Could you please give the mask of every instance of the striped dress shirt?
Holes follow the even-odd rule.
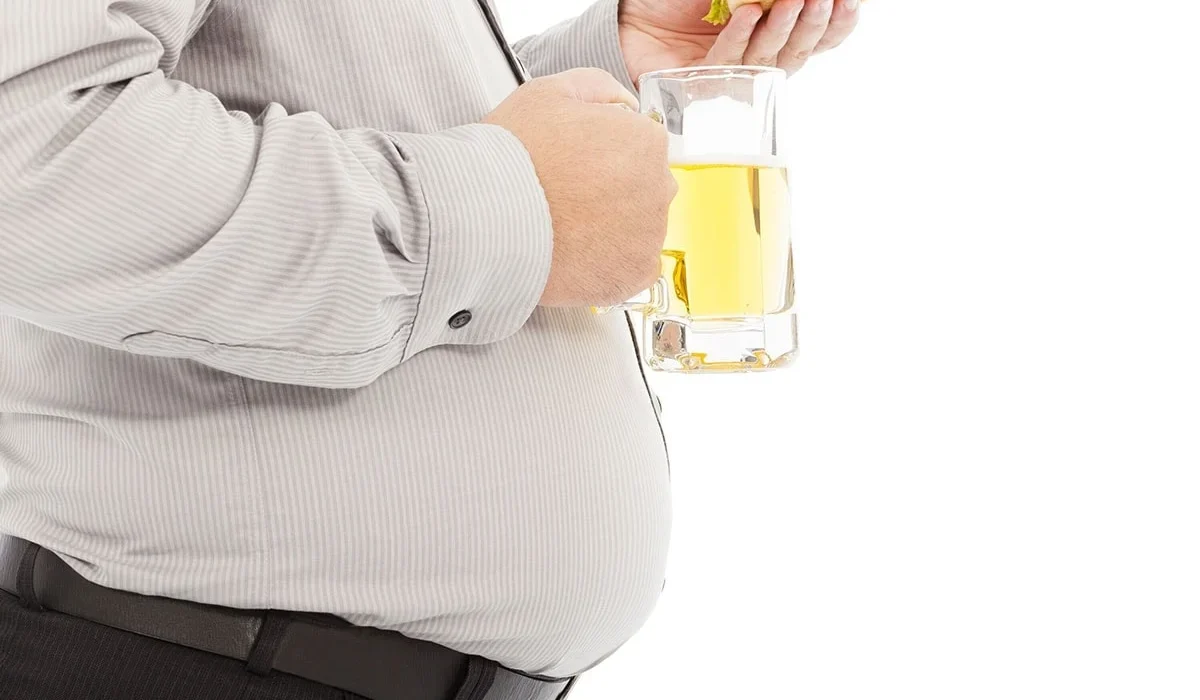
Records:
[[[327,612],[488,657],[520,670],[564,677],[589,667],[625,642],[647,617],[663,585],[670,512],[666,455],[655,409],[621,316],[535,306],[548,273],[553,236],[547,204],[528,154],[511,132],[477,122],[495,103],[503,53],[494,41],[480,53],[483,19],[448,0],[0,0],[0,532],[38,541],[101,586],[230,606]],[[608,69],[629,86],[616,34],[616,0],[602,0],[583,14],[515,46],[534,76],[586,65]]]

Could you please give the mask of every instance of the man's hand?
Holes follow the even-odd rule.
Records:
[[[851,32],[857,23],[860,0],[777,0],[765,16],[759,4],[747,4],[737,8],[726,25],[718,27],[701,20],[709,10],[711,0],[621,0],[619,25],[620,37],[630,77],[635,83],[640,75],[650,71],[696,65],[729,65],[734,64],[776,66],[791,74],[800,69],[810,56],[839,45]]]
[[[540,303],[545,306],[607,306],[622,302],[650,286],[659,274],[659,254],[666,234],[667,211],[677,187],[667,165],[667,133],[662,126],[637,112],[637,100],[609,74],[599,69],[578,69],[531,81],[518,89],[483,120],[504,127],[517,136],[529,152],[549,204],[554,233],[551,273]]]

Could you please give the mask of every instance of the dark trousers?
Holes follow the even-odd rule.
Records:
[[[51,611],[36,612],[23,607],[17,598],[0,591],[0,700],[361,700],[361,696],[274,671],[262,676],[249,672],[244,663],[99,625]]]

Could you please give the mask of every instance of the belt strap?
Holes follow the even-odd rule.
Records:
[[[273,669],[376,700],[564,700],[574,679],[537,678],[506,669],[492,661],[390,631],[355,626],[334,616],[270,611],[247,611],[109,589],[90,582],[52,552],[20,539],[0,535],[0,589],[20,598],[24,606],[36,610],[46,609],[140,635],[244,661],[249,671],[264,674]]]

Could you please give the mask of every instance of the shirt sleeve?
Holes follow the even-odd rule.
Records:
[[[619,0],[600,0],[578,17],[562,22],[540,34],[525,38],[514,44],[514,49],[532,76],[539,77],[581,67],[594,67],[606,70],[619,80],[625,87],[636,94],[636,88],[629,75],[620,44],[617,24]]]
[[[548,276],[553,238],[548,206],[528,154],[515,136],[500,127],[476,124],[429,134],[390,133],[365,129],[337,130],[317,113],[290,114],[275,103],[257,117],[225,109],[215,95],[167,77],[204,12],[206,0],[58,0],[52,3],[7,3],[0,35],[0,313],[111,349],[189,360],[258,380],[333,388],[360,387],[431,345],[492,343],[519,330],[535,308]]]

